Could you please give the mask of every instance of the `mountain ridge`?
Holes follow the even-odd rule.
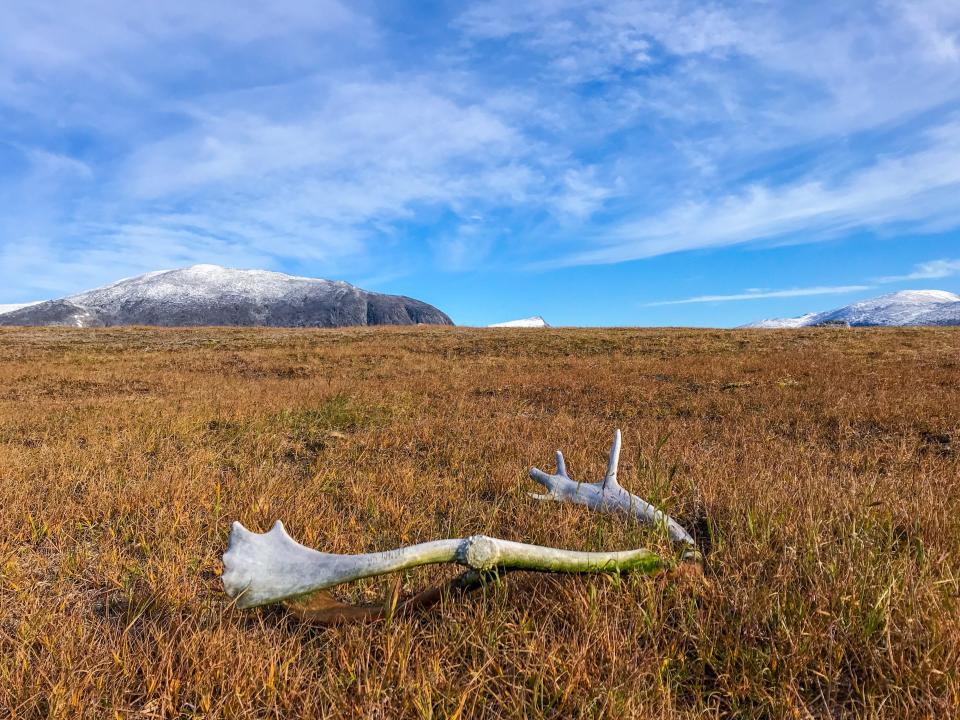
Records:
[[[369,292],[345,282],[295,276],[264,270],[240,270],[205,264],[170,270],[153,271],[83,292],[21,308],[0,314],[0,325],[67,325],[79,327],[126,325],[189,326],[211,325],[218,326],[331,327],[395,324],[454,324],[446,314],[429,304],[409,297]]]
[[[854,327],[932,325],[960,325],[960,295],[941,290],[905,290],[883,295],[822,312],[815,312],[792,318],[771,318],[747,324],[740,327],[767,329],[807,327],[825,325],[849,325]]]

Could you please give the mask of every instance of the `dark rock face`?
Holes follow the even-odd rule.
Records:
[[[83,327],[124,325],[189,326],[337,327],[391,324],[396,325],[427,324],[452,325],[450,318],[435,307],[412,298],[367,292],[346,283],[290,276],[272,272],[231,270],[214,266],[196,266],[179,270],[151,273],[63,299],[44,302],[0,315],[0,325],[65,325]]]

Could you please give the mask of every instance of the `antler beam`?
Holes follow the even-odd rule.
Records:
[[[658,555],[646,549],[611,552],[582,552],[525,544],[479,535],[466,538],[434,541],[378,553],[347,555],[324,553],[306,547],[293,540],[278,520],[270,531],[262,534],[251,532],[238,522],[234,522],[227,551],[224,555],[222,580],[227,594],[238,598],[237,607],[249,608],[287,600],[363,578],[382,575],[418,566],[441,563],[456,563],[480,571],[512,569],[573,573],[608,572],[635,570],[651,573],[666,567],[667,563]]]

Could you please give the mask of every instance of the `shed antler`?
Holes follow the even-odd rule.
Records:
[[[412,609],[436,603],[446,590],[468,590],[482,586],[485,580],[501,572],[512,570],[575,573],[638,571],[652,574],[673,564],[648,549],[605,552],[582,552],[520,543],[479,535],[456,539],[439,540],[377,553],[346,555],[319,552],[299,544],[288,535],[279,520],[268,533],[254,533],[235,521],[223,560],[222,582],[228,595],[237,598],[237,607],[249,608],[283,601],[302,617],[328,623],[382,617],[396,609]],[[665,525],[672,539],[690,545],[683,559],[699,559],[692,538],[671,517],[623,489],[616,480],[621,436],[617,429],[605,479],[595,484],[576,483],[567,476],[562,454],[557,451],[557,473],[551,476],[533,467],[529,475],[548,489],[550,494],[533,497],[584,504],[597,511],[623,510],[646,522]],[[352,581],[436,563],[454,563],[471,568],[442,587],[429,590],[398,603],[396,597],[384,606],[352,606],[337,602],[324,590]]]
[[[238,522],[234,523],[227,552],[223,556],[222,582],[229,596],[238,597],[237,607],[247,608],[270,604],[304,596],[314,592],[364,578],[378,576],[427,564],[454,563],[480,571],[517,569],[541,571],[575,573],[638,570],[653,572],[667,565],[658,555],[646,549],[611,552],[582,552],[525,544],[479,535],[466,538],[434,541],[377,553],[350,555],[322,553],[299,544],[287,534],[281,522],[277,521],[270,531],[262,534],[250,532]]]
[[[529,476],[548,490],[547,494],[529,493],[536,500],[550,500],[580,504],[601,512],[618,511],[626,513],[647,524],[665,526],[672,540],[695,548],[695,542],[683,527],[664,512],[637,496],[630,493],[619,484],[617,475],[621,445],[621,431],[617,428],[609,454],[607,472],[603,479],[595,483],[578,482],[571,479],[567,473],[565,461],[561,451],[556,451],[556,474],[548,474],[536,468],[530,468]]]

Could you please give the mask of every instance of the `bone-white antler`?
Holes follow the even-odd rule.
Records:
[[[246,608],[284,601],[352,581],[428,564],[455,563],[480,571],[519,569],[552,572],[582,573],[636,570],[655,572],[668,564],[656,554],[645,549],[610,552],[582,552],[525,544],[478,535],[466,538],[434,541],[378,553],[351,555],[322,553],[299,544],[287,534],[281,522],[277,521],[270,531],[262,534],[251,532],[238,522],[233,523],[228,549],[224,555],[222,580],[227,594],[238,598],[237,607]]]
[[[669,516],[651,504],[624,489],[617,480],[617,474],[621,444],[621,431],[617,428],[610,451],[606,475],[601,481],[594,483],[576,482],[568,476],[564,459],[561,451],[556,451],[556,474],[548,474],[536,468],[531,468],[529,472],[531,478],[549,490],[547,494],[531,494],[535,499],[568,502],[585,505],[591,509],[604,512],[619,511],[629,514],[645,523],[665,526],[672,540],[695,547],[695,542],[686,530]]]
[[[223,560],[222,580],[227,594],[237,598],[237,607],[247,608],[274,603],[296,601],[312,595],[324,609],[307,610],[299,614],[326,622],[385,616],[385,608],[345,606],[319,591],[363,578],[377,576],[427,564],[456,563],[472,570],[447,584],[450,589],[469,589],[483,585],[484,579],[497,571],[518,570],[575,573],[637,571],[652,573],[673,564],[645,548],[613,552],[584,552],[525,544],[478,535],[466,538],[439,540],[377,553],[346,555],[319,552],[299,544],[288,535],[279,520],[268,533],[254,533],[235,521]],[[549,494],[533,497],[582,504],[598,511],[624,511],[645,522],[665,525],[673,539],[689,545],[683,559],[699,559],[693,540],[680,525],[661,511],[623,489],[616,480],[622,434],[617,429],[604,479],[596,483],[577,483],[568,477],[562,453],[557,452],[557,472],[551,476],[533,467],[529,475],[548,489]],[[436,601],[442,593],[434,588],[405,602],[407,607],[421,607]]]

